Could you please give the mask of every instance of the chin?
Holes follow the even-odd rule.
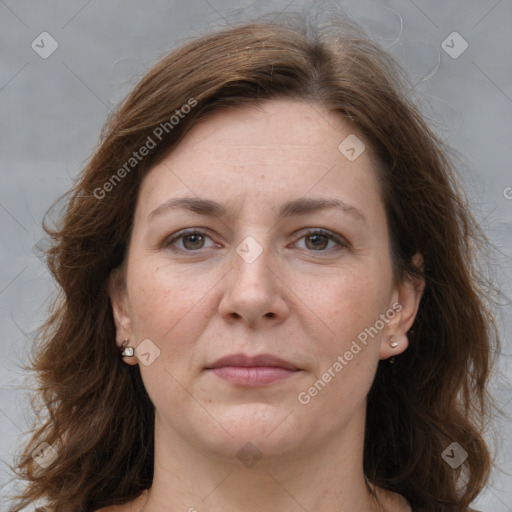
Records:
[[[251,452],[252,449],[256,454],[260,451],[263,456],[278,456],[297,449],[297,446],[303,443],[303,437],[307,437],[305,429],[296,425],[294,413],[290,414],[293,408],[286,408],[281,405],[255,403],[236,406],[224,411],[220,414],[211,413],[223,428],[221,435],[220,429],[214,430],[217,434],[213,440],[211,436],[205,439],[205,444],[211,444],[213,449],[221,456],[239,456],[239,450]],[[301,432],[301,439],[297,439],[298,432]],[[204,434],[210,434],[214,431],[210,430]]]

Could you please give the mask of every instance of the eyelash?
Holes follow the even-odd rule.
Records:
[[[321,250],[308,250],[312,253],[323,253],[334,250],[337,250],[350,247],[348,243],[344,238],[338,236],[331,232],[318,227],[317,229],[311,229],[301,234],[297,241],[298,241],[313,235],[319,235],[326,236],[331,241],[333,241],[339,246]],[[203,248],[192,250],[173,248],[170,247],[177,241],[191,235],[200,235],[205,236],[211,239],[211,238],[206,231],[197,228],[193,228],[187,231],[181,231],[165,239],[162,245],[167,248],[171,248],[172,251],[192,254],[200,252]]]

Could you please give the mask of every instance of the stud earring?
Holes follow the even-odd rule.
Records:
[[[121,347],[121,356],[124,357],[130,357],[134,355],[134,347],[128,346],[127,345],[129,340],[126,338],[123,343]]]
[[[390,343],[391,348],[395,348],[398,347],[399,343],[398,342],[393,340],[393,336],[392,335],[389,341],[389,345]]]

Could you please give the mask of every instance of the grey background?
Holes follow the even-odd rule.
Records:
[[[90,0],[54,1],[0,0],[0,120],[1,169],[0,174],[0,312],[2,365],[0,371],[0,486],[3,490],[0,510],[7,509],[6,494],[11,487],[6,462],[12,463],[15,448],[27,438],[25,432],[32,418],[23,386],[30,389],[30,382],[17,365],[27,360],[32,333],[45,317],[49,294],[55,289],[48,272],[32,248],[44,236],[40,225],[44,214],[54,199],[69,188],[73,179],[95,148],[108,112],[130,89],[141,75],[170,48],[235,20],[285,8],[300,10],[309,8],[311,2],[202,0],[183,1]],[[512,160],[512,2],[508,0],[363,0],[348,0],[336,2],[361,23],[407,68],[424,111],[439,133],[460,155],[460,168],[475,211],[498,250],[488,261],[504,296],[511,297],[512,213],[512,174],[509,167]],[[489,437],[496,452],[497,466],[490,485],[474,505],[483,510],[503,512],[512,510],[512,429],[509,421],[502,417],[489,426]],[[511,354],[512,350],[512,318],[510,305],[504,297],[497,313],[503,346],[499,361],[501,372],[494,378],[491,390],[501,411],[512,414]],[[455,60],[442,49],[441,43],[455,30],[468,42],[468,49]],[[47,60],[40,57],[30,45],[45,30],[58,42],[58,48]]]

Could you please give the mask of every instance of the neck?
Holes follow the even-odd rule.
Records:
[[[385,512],[392,501],[388,495],[374,489],[366,481],[362,467],[363,429],[356,430],[349,436],[339,434],[334,443],[325,446],[313,444],[282,454],[269,454],[269,450],[256,463],[247,461],[247,466],[236,456],[225,456],[180,436],[172,429],[165,429],[157,419],[155,423],[155,463],[153,485],[143,508],[144,512],[162,512],[172,510],[184,510],[192,512],[212,512],[220,510],[243,510],[247,512],[295,512],[299,510],[314,510],[318,512],[351,512],[355,510],[364,510],[368,512]],[[388,510],[408,510],[406,507]]]

